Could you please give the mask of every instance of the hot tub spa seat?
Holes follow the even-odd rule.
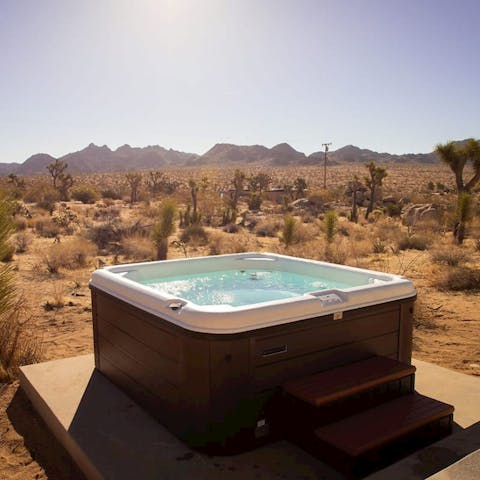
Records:
[[[249,253],[108,267],[93,273],[91,283],[93,324],[96,368],[121,388],[182,440],[196,448],[251,446],[274,437],[281,428],[278,413],[281,385],[286,381],[379,355],[411,364],[413,306],[416,294],[413,284],[403,277],[273,254]],[[244,271],[254,269],[260,272],[283,271],[315,277],[336,279],[343,287],[336,287],[248,305],[199,305],[187,299],[164,292],[145,284],[148,280],[183,275],[194,272]]]

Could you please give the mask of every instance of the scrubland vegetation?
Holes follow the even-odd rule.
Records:
[[[34,434],[47,452],[52,443],[43,426],[36,426],[35,416],[14,380],[21,364],[91,353],[93,349],[90,294],[87,283],[94,268],[118,263],[252,251],[270,251],[407,275],[419,291],[414,321],[414,357],[474,375],[480,375],[480,354],[478,342],[480,331],[480,213],[478,184],[458,195],[458,172],[452,175],[462,161],[444,165],[330,165],[324,191],[322,168],[271,168],[255,166],[242,170],[231,168],[189,168],[139,172],[69,176],[61,163],[44,176],[0,178],[0,425],[0,462],[7,457],[13,479],[29,470],[34,477],[40,469],[26,445]],[[63,478],[77,478],[59,452],[39,463],[64,472]],[[462,168],[463,185],[469,185],[477,170],[467,161]],[[24,439],[18,425],[27,422]]]
[[[446,144],[445,165],[341,165],[328,167],[327,190],[322,189],[323,177],[320,167],[274,168],[254,166],[247,169],[186,168],[139,172],[70,176],[61,162],[50,165],[45,176],[19,178],[14,175],[0,179],[2,194],[1,280],[2,296],[0,333],[0,382],[13,378],[19,365],[41,359],[52,359],[92,351],[91,317],[88,281],[91,271],[104,265],[169,258],[256,251],[268,251],[402,274],[415,281],[419,297],[415,323],[415,356],[480,376],[480,352],[472,339],[480,334],[480,208],[476,164],[468,161],[460,165]]]

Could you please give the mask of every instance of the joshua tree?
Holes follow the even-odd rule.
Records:
[[[448,165],[454,174],[457,188],[457,194],[459,195],[463,192],[471,193],[473,188],[480,182],[480,140],[475,139],[471,139],[462,147],[456,146],[455,142],[449,142],[445,144],[438,144],[435,149],[442,162]],[[467,162],[471,162],[473,169],[473,176],[465,183],[463,176],[463,172]]]
[[[480,140],[474,139],[470,139],[464,146],[459,147],[453,142],[449,142],[445,144],[438,144],[435,149],[436,152],[442,161],[447,164],[454,174],[455,178],[457,193],[457,216],[454,228],[454,239],[460,244],[462,243],[465,235],[465,225],[469,215],[471,199],[470,194],[480,181]],[[472,164],[473,170],[473,174],[469,180],[465,181],[463,177],[465,165],[470,162]]]
[[[360,191],[362,186],[360,181],[359,180],[357,175],[356,174],[351,182],[350,181],[348,187],[349,189],[352,193],[352,207],[350,219],[351,221],[356,223],[358,220],[358,214],[357,195],[359,191]]]
[[[305,179],[301,177],[297,177],[294,182],[294,186],[296,191],[296,199],[303,198],[303,197],[307,188],[307,183]]]
[[[7,201],[0,191],[0,259],[4,258],[8,255],[9,248],[7,241],[13,229],[13,219],[12,215],[13,211],[11,202]],[[10,307],[13,293],[13,288],[11,284],[10,269],[6,266],[0,265],[0,317]]]
[[[472,211],[472,195],[464,190],[459,196],[457,201],[456,216],[456,223],[455,228],[454,237],[458,244],[462,244],[465,237],[466,230],[466,226],[467,222],[471,219]]]
[[[57,179],[59,182],[57,186],[60,196],[61,201],[68,201],[70,198],[70,190],[74,183],[73,178],[71,174],[67,174],[61,173]]]
[[[231,194],[230,203],[231,208],[235,211],[237,210],[238,202],[240,196],[244,188],[244,184],[246,177],[245,173],[237,169],[234,173],[234,177],[232,180],[233,190]]]
[[[64,174],[65,170],[68,168],[68,164],[56,158],[55,162],[53,162],[46,167],[52,178],[52,184],[54,188],[57,188],[57,180],[60,176]]]
[[[167,258],[168,248],[168,237],[172,235],[175,231],[175,218],[177,209],[175,203],[166,200],[162,205],[160,211],[160,217],[158,222],[154,225],[152,233],[152,239],[157,249],[157,260],[164,260]]]
[[[7,178],[8,178],[8,183],[12,184],[15,188],[22,189],[26,188],[25,187],[25,181],[14,173],[10,173]]]
[[[153,196],[154,195],[160,192],[163,186],[166,182],[166,177],[163,172],[156,170],[158,171],[148,171],[147,177],[145,181],[148,188]]]
[[[248,179],[248,187],[251,192],[257,192],[261,193],[267,190],[272,180],[270,176],[265,173],[259,173],[255,175],[251,175]]]
[[[369,215],[373,210],[375,202],[375,198],[379,188],[381,188],[383,180],[387,175],[385,168],[377,167],[373,161],[366,165],[367,170],[368,168],[369,176],[365,176],[365,185],[369,188],[370,192],[370,198],[368,206],[366,212],[365,217],[367,220]]]
[[[190,188],[190,192],[192,201],[192,206],[193,210],[192,214],[191,221],[194,224],[198,222],[199,218],[197,210],[198,202],[198,196],[199,186],[198,186],[196,181],[192,179],[190,179],[188,183]]]
[[[125,177],[130,188],[130,203],[132,204],[136,202],[138,197],[138,190],[141,184],[143,178],[141,174],[132,172],[126,174]]]

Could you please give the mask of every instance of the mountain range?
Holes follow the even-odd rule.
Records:
[[[281,143],[271,148],[260,145],[243,146],[224,143],[218,143],[202,155],[167,149],[160,146],[132,147],[126,144],[112,151],[107,145],[99,146],[92,143],[82,150],[64,155],[58,159],[67,162],[69,173],[109,172],[160,168],[169,166],[242,165],[292,166],[301,165],[320,165],[323,161],[325,152],[319,151],[308,155],[296,150],[287,143]],[[437,163],[438,159],[435,153],[417,154],[412,153],[399,155],[386,153],[381,153],[351,145],[347,145],[337,150],[330,151],[328,155],[328,164],[350,163],[357,162],[366,163],[372,161],[379,163]],[[24,163],[0,163],[0,175],[16,174],[27,175],[46,173],[46,167],[57,159],[49,154],[41,153],[30,156]]]

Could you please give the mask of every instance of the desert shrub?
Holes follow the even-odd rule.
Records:
[[[86,233],[87,238],[95,244],[96,244],[99,249],[105,249],[110,244],[115,242],[119,242],[121,238],[123,233],[121,225],[118,220],[109,220],[111,221],[104,222],[97,224],[89,226]]]
[[[434,263],[446,265],[452,267],[456,267],[463,263],[467,262],[468,256],[465,251],[459,248],[453,248],[448,248],[435,250],[431,252],[431,258]]]
[[[373,253],[380,254],[384,253],[387,251],[387,247],[388,247],[387,243],[383,240],[381,238],[375,237],[372,241],[372,249]]]
[[[325,252],[325,260],[332,263],[339,264],[346,264],[349,254],[349,250],[345,244],[341,242],[338,242],[333,244],[331,243],[326,245]]]
[[[66,235],[72,235],[74,232],[79,222],[77,214],[67,205],[63,202],[52,214],[52,220],[59,228],[62,233]]]
[[[135,234],[122,237],[120,241],[121,250],[124,255],[128,258],[132,259],[136,261],[144,261],[149,260],[154,258],[153,245],[149,238],[141,235]]]
[[[305,225],[299,222],[295,227],[293,243],[304,243],[313,240],[318,232],[317,227],[312,225]]]
[[[397,241],[397,248],[400,250],[406,250],[410,249],[419,250],[426,250],[430,247],[433,242],[433,238],[431,236],[419,234],[409,235],[404,233]]]
[[[295,238],[296,222],[295,218],[291,216],[287,216],[284,220],[284,223],[282,231],[282,240],[287,248],[294,242]]]
[[[436,286],[441,289],[457,291],[480,291],[480,269],[467,267],[451,267],[444,270],[436,281]]]
[[[41,360],[43,348],[39,338],[35,334],[31,324],[31,318],[25,308],[25,300],[22,295],[18,296],[16,301],[10,305],[7,311],[0,312],[0,383],[12,380],[16,377],[20,366],[35,363]]]
[[[400,217],[402,212],[402,205],[399,203],[388,203],[385,207],[385,213],[390,217]]]
[[[230,235],[219,232],[215,232],[210,236],[209,249],[210,255],[216,255],[232,253],[240,253],[254,251],[258,248],[258,245],[254,239],[247,232],[241,232],[236,235]]]
[[[237,224],[233,223],[228,223],[230,224],[225,225],[222,229],[224,232],[232,234],[235,234],[239,232],[241,227]]]
[[[75,200],[80,201],[85,204],[93,204],[98,200],[99,196],[98,192],[95,187],[88,185],[80,185],[72,190],[71,197]]]
[[[58,190],[47,184],[43,183],[38,183],[26,192],[24,198],[25,201],[31,203],[36,203],[38,207],[39,207],[52,213],[56,202],[60,200],[60,195]]]
[[[255,234],[260,237],[276,237],[281,227],[281,222],[270,219],[266,219],[259,222],[254,229]]]
[[[117,200],[121,200],[122,198],[122,194],[120,191],[112,189],[113,188],[107,188],[109,189],[102,190],[101,193],[101,197],[105,199]]]
[[[16,232],[18,232],[26,230],[28,226],[28,223],[26,219],[24,218],[19,217],[15,217],[14,224],[14,228]]]
[[[97,204],[93,214],[93,219],[99,221],[109,221],[120,217],[121,213],[121,208],[117,206],[113,205],[108,206],[106,205]]]
[[[57,237],[60,233],[60,227],[49,217],[43,216],[36,219],[34,223],[34,229],[36,233],[42,237],[48,238],[52,238]]]
[[[22,253],[26,252],[32,240],[31,235],[27,232],[18,232],[14,237],[13,242],[15,249],[16,253]]]
[[[46,267],[48,272],[53,274],[58,273],[61,268],[72,270],[85,267],[89,262],[89,261],[96,253],[96,247],[91,243],[79,238],[75,238],[62,243],[51,245],[49,249],[43,251],[40,255]]]
[[[208,235],[205,229],[200,225],[198,224],[194,224],[184,229],[180,236],[180,241],[185,243],[189,243],[197,245],[206,245],[208,242]]]
[[[0,382],[8,381],[15,377],[19,366],[37,361],[40,353],[39,344],[29,328],[28,319],[25,319],[25,299],[15,289],[11,269],[5,265],[0,265]],[[4,256],[8,250],[7,241],[13,229],[12,207],[11,203],[4,199],[0,192],[0,257]]]

